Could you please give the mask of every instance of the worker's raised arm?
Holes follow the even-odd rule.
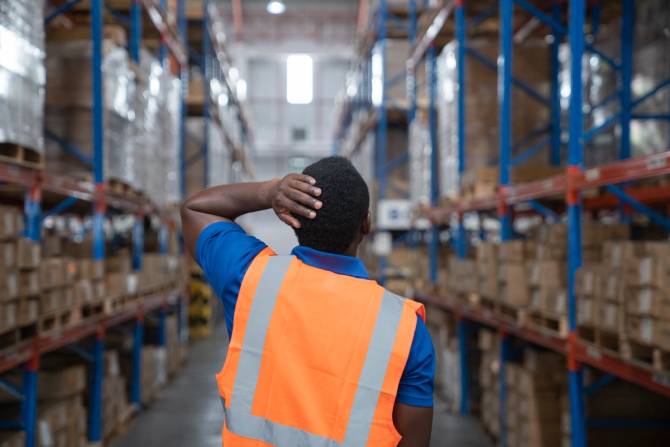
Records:
[[[300,174],[290,174],[280,180],[278,179],[265,182],[232,184],[213,187],[199,192],[191,196],[182,204],[181,213],[183,234],[187,249],[194,256],[196,243],[202,230],[210,224],[219,221],[233,221],[237,218],[247,213],[273,208],[278,217],[287,224],[297,228],[300,224],[292,214],[298,214],[310,218],[315,218],[315,213],[322,205],[320,201],[314,198],[320,195],[321,191],[313,186],[315,182],[313,178]]]
[[[397,447],[429,447],[431,438],[433,411],[433,407],[418,407],[396,403],[394,408],[393,419],[396,428],[403,438]]]

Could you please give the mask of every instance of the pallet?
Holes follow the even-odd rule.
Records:
[[[527,320],[528,316],[528,310],[525,308],[519,308],[515,307],[502,303],[498,303],[497,312],[501,319],[515,325],[524,326]]]
[[[99,301],[94,303],[89,303],[81,305],[80,310],[82,319],[85,319],[93,317],[104,314],[105,310],[105,305],[104,301]]]
[[[529,312],[527,317],[526,325],[531,328],[540,332],[549,334],[561,338],[567,338],[568,332],[568,325],[567,316],[563,315],[550,315],[545,313]]]
[[[578,329],[578,337],[584,342],[592,345],[600,349],[620,354],[622,345],[626,340],[619,334],[593,327],[587,326],[580,326]]]
[[[651,368],[659,372],[670,373],[670,352],[662,349],[658,347],[646,345],[632,340],[627,340],[621,343],[621,356],[630,362],[638,363]]]
[[[20,326],[6,331],[0,335],[0,350],[2,350],[10,348],[21,342],[34,338],[38,333],[38,327],[37,323],[31,323],[31,324]]]
[[[121,180],[115,179],[109,179],[107,183],[107,189],[108,191],[121,196],[125,196],[130,197],[137,198],[140,196],[133,187],[127,183]]]
[[[36,150],[12,143],[0,143],[0,161],[9,163],[34,169],[43,169],[44,165],[44,155]]]

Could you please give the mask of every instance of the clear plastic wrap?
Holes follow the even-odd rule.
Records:
[[[421,110],[412,122],[410,127],[409,138],[409,147],[410,201],[414,207],[430,205],[431,197],[431,167],[432,147],[426,114]]]
[[[460,194],[459,186],[460,182],[458,168],[458,112],[455,100],[458,90],[456,63],[456,43],[449,43],[444,49],[437,61],[438,79],[438,99],[437,103],[438,111],[438,145],[440,165],[440,197],[455,198]]]
[[[47,62],[48,72],[46,101],[47,105],[46,127],[48,132],[75,148],[84,156],[92,160],[92,102],[91,45],[89,41],[72,41],[49,46]],[[136,80],[125,49],[117,47],[106,42],[104,46],[103,70],[104,84],[104,159],[105,177],[136,186],[133,134],[133,122],[135,115],[133,108],[133,99],[136,93]],[[47,166],[54,171],[70,174],[86,175],[92,168],[71,150],[63,150],[61,143],[49,138],[46,147]]]
[[[636,3],[636,21],[633,56],[632,98],[637,98],[642,96],[665,80],[670,79],[670,65],[667,58],[670,47],[670,11],[665,0],[650,0]],[[584,90],[584,104],[586,128],[596,127],[621,110],[617,93],[619,76],[611,66],[595,55],[585,53],[583,62]],[[670,147],[670,120],[632,120],[631,125],[631,156],[647,155],[666,150]],[[614,125],[597,135],[584,150],[584,162],[587,167],[614,161],[619,158],[620,136],[620,126]],[[620,19],[603,26],[595,39],[595,43],[599,49],[615,59],[620,59]],[[569,68],[570,54],[568,44],[561,46],[560,58],[562,66],[560,75],[561,91],[561,104],[564,114],[567,115],[571,89]],[[667,112],[670,101],[670,91],[666,88],[655,94],[634,110],[635,114],[662,114]]]
[[[179,114],[181,85],[179,81],[163,69],[157,59],[144,50],[141,57],[138,91],[135,96],[134,105],[135,120],[133,142],[135,149],[135,172],[138,188],[159,206],[174,204],[180,200],[178,164],[179,150]]]
[[[43,132],[44,84],[45,86],[44,49],[43,0],[5,0],[0,3],[0,143],[14,143],[42,153],[44,149]]]

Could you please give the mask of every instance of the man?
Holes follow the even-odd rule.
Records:
[[[184,203],[181,211],[184,236],[188,249],[200,265],[216,293],[223,300],[226,325],[231,338],[225,365],[216,378],[224,408],[223,442],[226,447],[265,446],[288,447],[368,447],[428,447],[431,438],[434,349],[423,320],[423,307],[418,303],[395,296],[368,279],[368,273],[356,255],[359,244],[370,231],[369,193],[366,183],[347,159],[330,156],[306,168],[302,174],[291,174],[278,181],[217,186],[195,194]],[[261,241],[246,234],[233,220],[244,214],[271,208],[284,223],[293,227],[300,245],[288,256],[278,256]]]

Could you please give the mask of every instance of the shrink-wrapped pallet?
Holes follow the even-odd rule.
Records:
[[[0,3],[0,144],[5,143],[16,145],[42,153],[44,149],[43,132],[43,117],[45,74],[44,61],[44,45],[43,2],[39,0],[5,0]]]
[[[51,170],[65,174],[87,176],[91,169],[90,162],[93,158],[93,130],[92,51],[90,42],[78,40],[49,45],[47,63],[48,67],[46,129],[50,137],[46,146],[47,165]],[[106,41],[103,46],[103,129],[104,135],[103,144],[105,177],[121,181],[131,186],[136,186],[134,166],[133,121],[136,115],[133,106],[133,99],[136,94],[136,76],[130,65],[126,50]]]
[[[430,134],[427,119],[424,113],[418,113],[412,122],[410,128],[409,140],[410,176],[410,200],[413,206],[421,206],[430,205],[431,201],[431,187],[432,169],[431,171],[432,148]]]

